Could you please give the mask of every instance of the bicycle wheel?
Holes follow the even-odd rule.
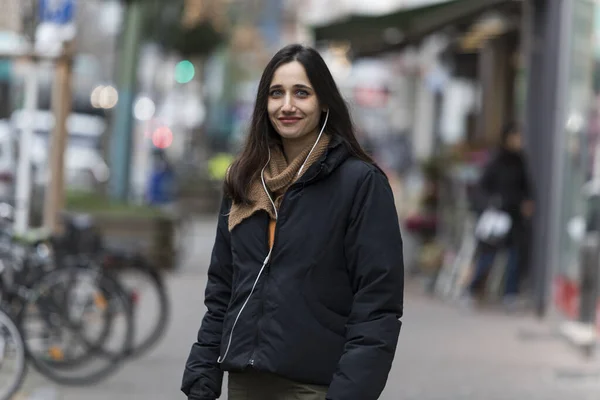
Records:
[[[137,256],[130,257],[115,255],[105,258],[105,270],[113,274],[130,296],[132,304],[135,329],[131,348],[129,353],[131,357],[138,357],[150,351],[160,340],[166,332],[170,318],[170,302],[166,286],[160,273],[141,257]]]
[[[16,392],[20,389],[26,374],[26,353],[23,338],[17,325],[9,315],[4,310],[0,310],[0,400],[10,400]]]
[[[65,325],[70,326],[72,331],[81,333],[80,339],[85,343],[87,351],[83,351],[76,346],[65,346],[64,351],[59,345],[55,346],[47,356],[46,363],[56,369],[73,369],[86,364],[90,358],[103,351],[102,348],[109,338],[115,321],[115,316],[112,309],[102,305],[110,297],[110,293],[105,291],[102,286],[90,288],[85,281],[83,288],[81,278],[84,274],[71,274],[62,280],[61,285],[56,285],[51,289],[47,289],[42,296],[43,300],[38,301],[36,310],[29,306],[28,315],[38,322],[37,326],[41,326],[43,339],[49,340],[53,337],[64,335],[63,329]],[[90,332],[89,325],[95,322],[95,332]],[[81,323],[84,316],[86,324]],[[28,331],[30,337],[33,335]]]
[[[80,268],[67,268],[50,272],[32,287],[21,316],[26,349],[33,367],[48,378],[60,384],[78,386],[95,384],[116,372],[126,359],[133,337],[133,319],[130,301],[126,293],[117,281],[108,276],[99,274],[94,271]],[[36,336],[32,331],[36,327],[41,328],[41,337]]]

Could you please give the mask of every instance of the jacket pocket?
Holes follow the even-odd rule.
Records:
[[[315,290],[314,280],[311,278],[314,267],[311,267],[304,277],[302,295],[307,306],[313,317],[321,326],[334,333],[345,338],[346,328],[348,317],[341,314],[327,307],[321,300],[317,290]]]

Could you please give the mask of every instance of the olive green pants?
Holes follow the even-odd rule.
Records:
[[[325,400],[327,391],[327,386],[314,385],[298,383],[270,374],[254,371],[244,371],[246,372],[229,373],[228,392],[228,400]]]

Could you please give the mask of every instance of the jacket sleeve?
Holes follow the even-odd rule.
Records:
[[[403,306],[404,272],[402,242],[397,214],[391,188],[386,178],[381,172],[373,170],[369,172],[358,190],[354,200],[345,239],[345,250],[354,296],[353,304],[346,328],[346,342],[344,351],[326,397],[329,400],[377,400],[386,384],[394,357],[401,326]]]
[[[232,272],[232,261],[228,223],[228,215],[230,208],[230,201],[223,200],[220,212],[215,242],[208,271],[208,278],[205,293],[205,303],[207,310],[198,333],[197,341],[193,344],[185,368],[181,390],[187,395],[189,400],[215,400],[220,396],[222,388],[223,372],[217,362],[219,356],[223,322],[231,296]]]

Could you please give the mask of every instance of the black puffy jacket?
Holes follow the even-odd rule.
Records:
[[[220,396],[224,371],[239,371],[249,368],[276,374],[294,381],[310,384],[329,385],[327,400],[376,400],[385,386],[394,356],[401,325],[404,280],[402,242],[392,191],[386,178],[378,168],[352,157],[342,141],[333,139],[326,154],[311,166],[301,178],[288,189],[280,207],[271,258],[257,279],[269,250],[268,239],[269,215],[265,212],[259,212],[238,224],[230,233],[228,229],[229,200],[224,200],[220,212],[216,238],[208,273],[205,301],[208,311],[205,315],[185,368],[182,390],[191,400],[214,400]]]

